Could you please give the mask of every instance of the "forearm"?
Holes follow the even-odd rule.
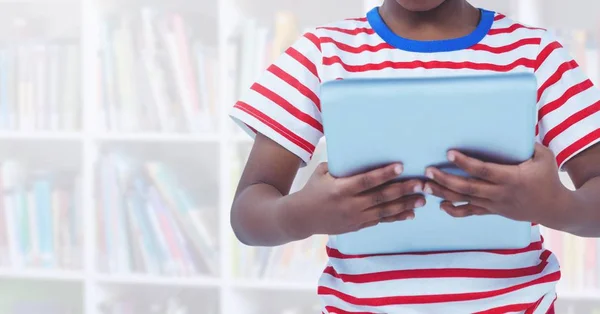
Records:
[[[303,219],[297,214],[301,211],[302,203],[302,198],[298,193],[287,195],[283,195],[273,186],[266,184],[256,184],[249,186],[239,193],[232,207],[231,220],[232,227],[238,239],[246,245],[255,246],[276,246],[303,239],[309,236],[304,227]]]
[[[554,229],[564,231],[582,237],[600,237],[600,177],[596,177],[589,180],[575,191],[569,191],[557,202],[562,208],[559,215],[555,217],[551,217],[551,221],[544,225]]]

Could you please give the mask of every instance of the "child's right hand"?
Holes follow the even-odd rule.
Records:
[[[376,225],[382,222],[390,222],[414,219],[414,209],[425,205],[425,199],[423,195],[419,194],[423,188],[424,182],[418,180],[390,183],[392,180],[396,179],[403,169],[399,163],[365,173],[345,178],[334,178],[329,174],[327,163],[321,163],[302,190],[295,194],[299,207],[294,206],[298,212],[294,214],[294,225],[301,227],[308,236],[318,234],[336,235],[355,231]]]

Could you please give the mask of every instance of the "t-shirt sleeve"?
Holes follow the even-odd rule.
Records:
[[[565,163],[579,153],[600,141],[600,91],[590,80],[579,65],[551,32],[544,32],[536,64],[536,76],[538,83],[538,140],[553,151],[558,165],[562,170]]]
[[[302,36],[274,61],[249,89],[244,93],[231,110],[230,115],[238,125],[253,137],[258,132],[268,137],[299,157],[304,165],[310,161],[317,145],[323,134],[319,97],[320,83],[319,70],[322,64],[322,55],[320,47],[320,42],[314,32],[307,32]]]

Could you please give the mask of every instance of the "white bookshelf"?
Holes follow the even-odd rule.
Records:
[[[205,0],[197,1],[175,0],[128,0],[122,5],[121,1],[93,0],[1,0],[0,7],[8,6],[25,15],[55,14],[68,21],[63,28],[55,27],[53,33],[77,32],[81,44],[82,68],[82,129],[77,131],[0,131],[0,157],[12,152],[39,161],[45,161],[52,166],[67,164],[79,170],[83,185],[81,203],[83,230],[82,267],[78,270],[48,270],[0,268],[0,296],[4,285],[22,284],[26,292],[50,288],[63,298],[72,302],[86,314],[101,313],[99,306],[105,299],[113,296],[134,294],[150,298],[177,291],[194,296],[186,298],[200,304],[192,312],[211,314],[281,314],[295,306],[300,309],[298,313],[317,312],[316,277],[305,280],[238,278],[231,269],[235,259],[232,245],[234,237],[229,224],[229,213],[234,183],[232,161],[241,148],[246,151],[252,143],[248,137],[232,131],[227,112],[234,100],[227,62],[220,60],[218,88],[218,128],[213,133],[201,134],[103,131],[98,128],[98,69],[94,66],[100,45],[99,22],[102,12],[129,8],[136,9],[143,3],[178,5],[197,13],[199,18],[217,22],[210,31],[216,34],[216,47],[221,57],[230,55],[228,41],[238,20],[247,15],[270,23],[278,10],[291,10],[299,16],[298,21],[303,28],[347,17],[358,16],[382,1],[375,0],[313,0],[301,2],[288,0]],[[210,189],[211,201],[218,212],[219,272],[214,276],[174,277],[138,274],[105,274],[98,270],[97,230],[95,194],[95,165],[100,152],[107,147],[117,147],[141,156],[151,157],[168,155],[173,161],[189,165],[200,181],[217,182]],[[477,0],[472,3],[518,16],[526,22],[541,23],[544,19],[538,0],[489,1]],[[573,291],[561,290],[561,300],[591,300],[600,302],[600,290]],[[79,14],[76,18],[60,15],[77,4]],[[56,10],[44,13],[40,8],[47,8],[49,2]],[[204,163],[204,168],[195,167],[195,163]],[[12,299],[20,296],[13,291]],[[65,291],[72,293],[65,297]],[[40,149],[48,151],[40,154]]]

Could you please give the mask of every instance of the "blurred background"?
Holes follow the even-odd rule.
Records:
[[[229,210],[234,190],[252,143],[248,137],[236,129],[226,114],[243,88],[307,28],[344,18],[361,16],[381,1],[361,0],[0,0],[0,314],[149,313],[174,314],[284,314],[319,313],[315,284],[326,260],[323,237],[272,249],[245,247],[237,242],[229,226]],[[504,13],[522,22],[555,30],[597,84],[600,70],[599,0],[478,0],[471,3]],[[546,244],[560,257],[564,276],[560,287],[558,313],[600,313],[600,243],[593,239],[582,239],[544,229]],[[294,189],[300,188],[316,164],[326,158],[322,144],[313,163],[301,171]]]

